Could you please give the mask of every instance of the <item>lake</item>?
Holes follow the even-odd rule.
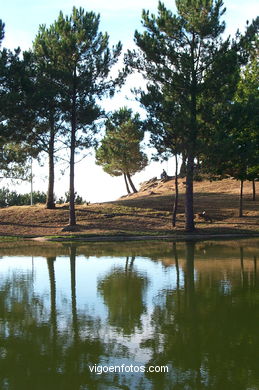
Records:
[[[236,241],[165,242],[139,242],[71,244],[67,243],[7,242],[0,245],[0,390],[53,390],[120,389],[197,390],[207,389],[220,390],[255,390],[259,388],[259,239],[245,239]]]

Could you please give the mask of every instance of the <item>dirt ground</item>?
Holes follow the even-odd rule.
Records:
[[[171,213],[174,197],[174,184],[172,180],[165,182],[158,180],[154,182],[143,185],[139,193],[123,197],[116,201],[103,203],[96,203],[88,205],[77,206],[76,210],[78,229],[76,233],[67,232],[62,230],[68,223],[69,210],[68,205],[58,205],[55,210],[47,210],[43,205],[25,206],[16,206],[0,209],[0,236],[16,236],[27,237],[84,235],[165,235],[176,235],[183,234],[184,228],[184,199],[185,185],[184,180],[180,180],[179,188],[180,192],[179,209],[176,228],[172,228],[171,219]],[[212,219],[212,223],[204,221],[196,215],[196,234],[259,234],[259,200],[252,201],[252,182],[244,182],[244,217],[238,218],[239,196],[239,184],[236,180],[226,179],[221,181],[211,182],[207,181],[195,182],[194,189],[195,194],[194,201],[195,214],[201,213],[204,209]],[[257,182],[255,191],[259,192],[259,183]]]

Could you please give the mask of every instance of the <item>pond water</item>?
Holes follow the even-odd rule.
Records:
[[[20,390],[153,389],[166,390],[172,389],[255,390],[259,388],[259,239],[247,240],[221,242],[217,241],[175,243],[161,242],[89,243],[84,245],[23,242],[0,244],[0,390]]]

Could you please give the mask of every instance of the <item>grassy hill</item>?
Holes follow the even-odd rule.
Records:
[[[88,205],[76,206],[77,214],[78,230],[75,234],[84,236],[109,235],[122,237],[133,235],[169,235],[179,237],[184,236],[184,200],[185,184],[184,180],[180,180],[179,187],[180,192],[179,209],[176,229],[171,228],[171,213],[173,202],[174,184],[172,180],[165,182],[157,180],[151,183],[144,183],[138,193],[123,197],[113,202],[97,203]],[[244,184],[244,217],[238,218],[239,194],[239,184],[236,180],[227,179],[213,182],[206,181],[195,182],[194,187],[195,195],[194,200],[195,214],[204,211],[212,218],[213,223],[205,222],[196,215],[196,226],[197,230],[194,235],[237,234],[259,234],[259,201],[252,201],[252,185],[249,181]],[[27,206],[16,206],[0,209],[0,236],[16,236],[27,237],[50,236],[74,236],[76,235],[62,230],[68,224],[68,204],[57,206],[56,210],[46,210],[43,205]],[[259,183],[256,183],[256,190],[259,191]]]

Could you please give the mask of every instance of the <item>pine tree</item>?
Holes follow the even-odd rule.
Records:
[[[30,155],[36,156],[37,152],[35,148],[31,149],[28,142],[28,137],[32,124],[32,118],[27,108],[24,97],[26,93],[30,88],[30,81],[25,77],[27,62],[20,55],[22,51],[18,48],[13,52],[4,48],[0,52],[0,149],[0,169],[2,177],[20,178],[25,176],[27,172],[27,167],[26,163]],[[0,49],[4,34],[4,24],[0,19]]]
[[[97,130],[94,122],[102,115],[102,111],[95,101],[107,95],[112,96],[117,85],[121,82],[121,78],[113,79],[109,77],[110,70],[117,61],[121,51],[120,43],[111,51],[108,46],[109,42],[108,35],[98,32],[100,17],[92,12],[85,12],[82,8],[78,9],[74,7],[71,16],[64,16],[61,11],[57,20],[47,30],[46,26],[41,26],[34,45],[40,56],[40,52],[56,70],[56,80],[60,87],[60,97],[62,117],[66,122],[66,132],[69,136],[70,162],[70,204],[69,227],[76,226],[74,178],[75,154],[77,148],[89,148],[95,144],[94,136]]]
[[[102,166],[105,172],[113,176],[119,176],[123,174],[128,194],[131,186],[133,192],[137,192],[137,191],[132,181],[131,176],[145,168],[148,162],[147,156],[141,151],[140,142],[143,140],[144,134],[143,124],[140,119],[138,114],[133,115],[132,110],[125,107],[123,107],[112,114],[105,124],[106,132],[100,146],[96,151],[96,163]]]
[[[36,143],[41,151],[47,154],[48,158],[48,184],[46,208],[51,209],[55,208],[54,191],[54,181],[55,177],[54,168],[55,155],[57,150],[56,143],[58,136],[63,128],[62,123],[62,115],[60,104],[60,89],[57,77],[57,71],[56,67],[57,59],[53,53],[53,63],[49,63],[48,58],[41,49],[35,46],[33,52],[26,53],[31,59],[30,73],[29,77],[33,78],[33,85],[28,98],[28,102],[34,114],[34,125],[32,130],[31,139]]]
[[[158,16],[151,14],[147,11],[143,11],[142,18],[142,23],[145,29],[143,33],[135,32],[135,41],[140,50],[129,52],[126,57],[126,64],[133,69],[140,71],[148,81],[148,86],[156,86],[167,101],[171,101],[173,106],[177,107],[178,117],[182,122],[181,151],[186,157],[186,163],[185,230],[190,232],[194,230],[193,188],[194,163],[203,149],[209,135],[210,127],[205,124],[210,117],[206,112],[206,93],[212,99],[207,103],[214,107],[216,100],[226,101],[227,93],[231,94],[237,80],[236,76],[239,65],[237,53],[240,47],[235,42],[231,43],[229,39],[222,41],[221,36],[225,28],[225,24],[220,22],[220,18],[225,12],[222,0],[176,0],[177,14],[175,15],[160,2],[158,6]],[[224,89],[228,92],[221,94]]]
[[[251,52],[250,61],[244,69],[242,73],[235,98],[235,104],[237,107],[237,112],[240,107],[238,121],[240,130],[245,134],[248,142],[248,147],[246,150],[247,157],[246,162],[246,179],[252,181],[253,195],[252,199],[255,200],[256,196],[255,189],[255,181],[259,179],[259,91],[258,87],[259,73],[259,61],[258,57],[259,43],[258,36],[255,42],[255,46]],[[242,209],[240,213],[242,215]]]
[[[213,175],[230,176],[240,181],[240,189],[239,216],[243,217],[243,182],[246,180],[258,180],[259,176],[259,134],[258,130],[259,118],[259,103],[258,80],[259,75],[258,60],[256,56],[252,56],[246,66],[241,68],[240,73],[240,79],[237,85],[236,91],[232,98],[218,114],[217,119],[211,139],[207,146],[207,153],[202,156],[202,165],[207,172]]]

